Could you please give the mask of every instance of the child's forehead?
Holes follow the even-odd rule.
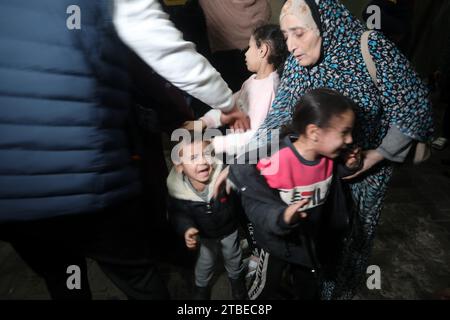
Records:
[[[341,114],[335,115],[329,120],[328,127],[333,128],[337,128],[351,126],[354,124],[355,119],[355,115],[353,111],[349,110]]]
[[[183,142],[181,146],[181,151],[185,154],[195,154],[202,153],[205,148],[207,148],[210,143],[209,141],[201,140],[196,140],[198,141],[187,142]]]

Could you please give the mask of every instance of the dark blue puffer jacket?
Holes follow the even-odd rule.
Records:
[[[126,129],[129,113],[128,79],[125,48],[116,37],[113,26],[110,5],[112,1],[90,0],[1,0],[0,5],[0,222],[19,220],[31,220],[64,215],[94,212],[121,202],[140,192],[137,172],[131,164],[129,140]],[[81,10],[81,30],[70,30],[66,27],[67,9],[71,5],[78,5]]]

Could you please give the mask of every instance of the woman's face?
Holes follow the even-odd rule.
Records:
[[[320,60],[322,39],[317,30],[307,29],[303,28],[299,18],[293,15],[285,15],[279,24],[284,35],[289,52],[295,56],[300,65],[305,67],[314,65]]]

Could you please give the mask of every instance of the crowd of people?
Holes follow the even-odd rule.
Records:
[[[87,276],[86,257],[92,258],[129,299],[167,299],[171,297],[158,270],[161,243],[167,243],[166,257],[179,252],[193,256],[194,299],[210,299],[213,276],[221,253],[234,299],[352,299],[365,274],[394,163],[404,163],[421,144],[432,141],[434,126],[428,89],[398,46],[381,31],[370,31],[337,0],[285,0],[277,25],[270,24],[270,3],[265,0],[187,0],[190,12],[195,12],[197,26],[180,12],[169,17],[162,8],[171,11],[170,1],[144,0],[114,0],[111,7],[107,2],[49,0],[40,5],[7,0],[0,5],[1,66],[0,99],[0,239],[9,242],[28,265],[44,279],[52,299],[92,299]],[[160,132],[170,133],[175,127],[183,138],[171,151],[173,166],[168,175],[164,170]],[[74,3],[82,9],[81,29],[71,30],[65,28],[66,8]],[[66,285],[68,265],[81,266],[82,290],[69,290]],[[163,84],[158,92],[148,92],[147,83],[136,83],[136,73],[155,74]],[[141,125],[144,112],[154,118],[144,123],[157,131],[143,153],[140,147],[149,130],[134,130]],[[172,100],[153,105],[145,96],[168,94]],[[232,130],[206,139],[209,130],[226,127]],[[203,114],[204,105],[212,109]]]

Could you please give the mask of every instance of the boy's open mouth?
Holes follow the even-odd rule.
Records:
[[[201,169],[197,171],[198,174],[202,176],[207,175],[209,175],[210,167],[208,166],[206,167]]]

